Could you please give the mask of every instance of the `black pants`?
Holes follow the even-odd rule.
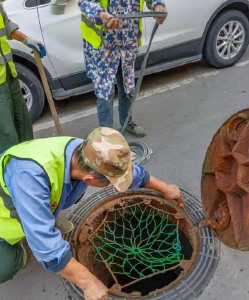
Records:
[[[23,250],[21,246],[19,244],[11,245],[4,241],[0,241],[0,284],[12,279],[22,267],[23,265]]]
[[[7,65],[7,77],[6,82],[0,85],[0,154],[9,148],[15,145],[25,141],[31,140],[34,138],[33,135],[32,125],[27,108],[26,104],[21,91],[18,79],[13,77],[11,71]]]

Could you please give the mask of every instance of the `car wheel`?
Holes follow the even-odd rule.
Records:
[[[245,52],[247,48],[249,41],[249,24],[248,20],[244,14],[240,12],[235,10],[231,10],[224,13],[220,15],[216,21],[212,24],[207,37],[204,50],[204,56],[205,60],[213,66],[217,68],[223,68],[231,66],[238,62]]]
[[[43,88],[41,83],[37,76],[29,69],[21,64],[17,63],[15,64],[16,68],[22,93],[26,103],[32,122],[33,122],[38,119],[38,118],[42,112],[44,107],[45,97]]]

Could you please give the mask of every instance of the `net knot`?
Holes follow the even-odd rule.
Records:
[[[182,248],[181,249],[181,245],[178,244],[174,244],[173,247],[173,249],[179,251],[180,252]]]

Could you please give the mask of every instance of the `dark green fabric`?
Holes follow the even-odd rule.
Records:
[[[0,154],[9,148],[19,143],[33,139],[33,134],[32,125],[26,105],[25,101],[22,94],[19,84],[18,79],[13,77],[8,66],[7,69],[7,79],[5,83],[0,85]]]
[[[23,266],[23,250],[21,246],[19,244],[11,245],[4,241],[0,241],[0,284],[12,279]]]

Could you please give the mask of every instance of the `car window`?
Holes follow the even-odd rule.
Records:
[[[35,7],[49,4],[52,1],[50,0],[26,0],[25,3],[25,7],[28,8],[33,8]]]

